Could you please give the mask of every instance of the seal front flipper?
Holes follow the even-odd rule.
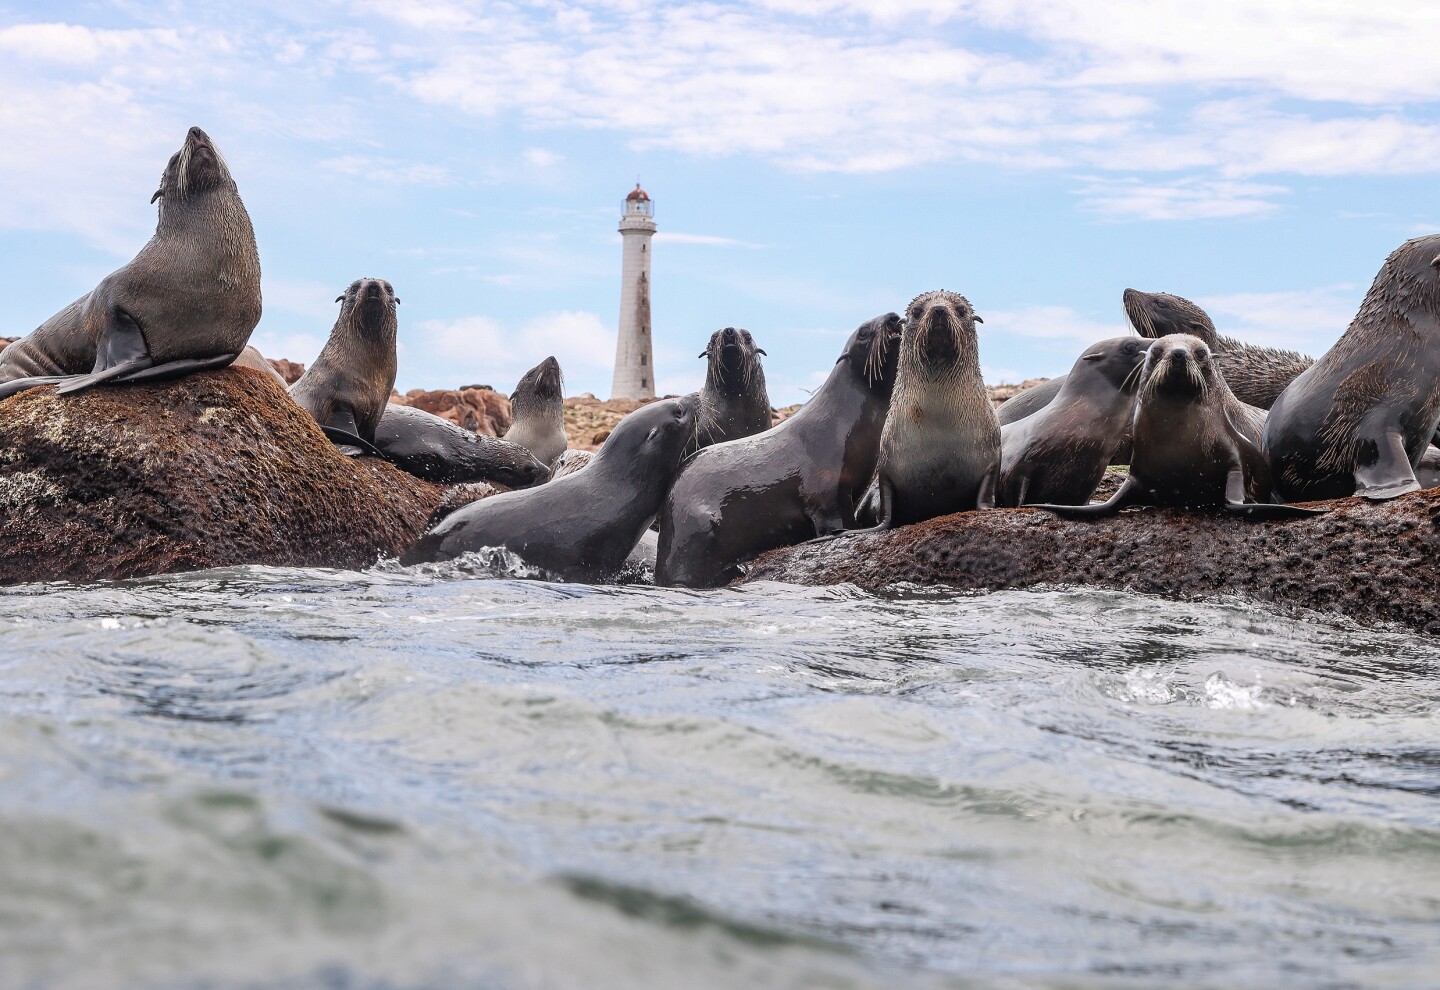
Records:
[[[1142,498],[1142,488],[1132,478],[1128,478],[1119,490],[1106,502],[1075,506],[1052,504],[1036,504],[1024,507],[1046,510],[1067,519],[1103,518],[1112,515],[1129,506],[1147,504]]]
[[[63,375],[59,376],[40,376],[16,379],[0,384],[0,399],[4,399],[30,388],[46,385],[57,385],[65,383],[71,380],[73,376]]]
[[[1279,520],[1327,514],[1330,510],[1303,507],[1294,505],[1271,503],[1244,503],[1227,501],[1223,508],[1229,513],[1257,521]]]
[[[320,424],[322,432],[347,456],[373,456],[385,459],[385,455],[372,444],[359,435],[359,429],[353,409],[347,405],[336,405],[332,409],[329,419],[326,423]]]
[[[1376,459],[1369,465],[1358,464],[1354,472],[1356,483],[1356,495],[1372,500],[1386,500],[1420,490],[1421,486],[1415,475],[1405,448],[1403,439],[1397,431],[1389,430],[1376,443]]]
[[[239,354],[223,354],[208,358],[186,358],[153,365],[142,369],[121,374],[110,380],[117,382],[134,383],[175,379],[197,372],[228,367],[238,358]]]
[[[142,329],[130,314],[118,306],[111,306],[107,319],[97,341],[95,362],[90,374],[72,376],[57,389],[57,394],[72,394],[101,383],[152,367],[154,363],[145,340]]]

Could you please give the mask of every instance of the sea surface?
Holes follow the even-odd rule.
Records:
[[[767,584],[707,593],[515,580],[503,561],[364,572],[240,568],[117,583],[29,586],[0,591],[0,988],[398,990],[491,988],[918,987],[1436,987],[1440,978],[1440,645],[1434,638],[1359,628],[1336,618],[1279,616],[1240,602],[1179,603],[1128,594],[1069,589],[972,595],[903,588],[883,595]]]

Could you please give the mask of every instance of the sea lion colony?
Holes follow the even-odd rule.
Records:
[[[1354,321],[1332,349],[1317,360],[1220,336],[1201,307],[1179,296],[1125,289],[1121,304],[1137,336],[1100,341],[1080,354],[1071,372],[991,408],[980,379],[976,312],[966,297],[945,290],[920,294],[904,310],[865,321],[851,334],[825,383],[798,413],[772,429],[760,350],[748,330],[717,329],[703,352],[708,376],[700,393],[650,404],[626,417],[592,459],[566,452],[560,412],[563,381],[558,360],[549,356],[521,380],[513,397],[516,421],[504,440],[478,436],[434,416],[387,402],[395,378],[398,298],[384,279],[359,278],[337,299],[341,310],[319,359],[288,393],[344,453],[383,459],[439,484],[490,480],[513,488],[448,515],[404,556],[407,563],[446,559],[486,547],[505,547],[545,574],[572,580],[611,581],[638,558],[651,556],[659,583],[708,588],[735,579],[760,552],[800,542],[913,523],[951,512],[1034,506],[1075,518],[1109,515],[1131,506],[1164,505],[1223,511],[1270,522],[1316,511],[1288,502],[1355,495],[1392,499],[1439,480],[1440,451],[1430,446],[1440,424],[1440,234],[1408,240],[1386,259]],[[131,261],[0,355],[0,399],[35,386],[55,385],[60,394],[237,365],[269,371],[248,340],[260,316],[259,262],[251,224],[224,159],[206,133],[193,127],[161,176],[156,234]],[[1108,502],[1090,504],[1107,463],[1129,464],[1127,481]]]

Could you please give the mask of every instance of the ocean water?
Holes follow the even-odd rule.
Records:
[[[1440,644],[1424,636],[1272,614],[1240,602],[1183,603],[1077,588],[975,595],[902,588],[885,595],[769,584],[712,592],[554,584],[490,576],[483,565],[361,572],[240,568],[109,584],[28,586],[0,591],[0,988],[324,988],[328,990],[679,987],[1434,987],[1440,976]]]

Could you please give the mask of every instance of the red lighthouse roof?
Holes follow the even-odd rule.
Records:
[[[626,196],[626,201],[649,201],[651,197],[641,187],[638,181],[635,188]]]

